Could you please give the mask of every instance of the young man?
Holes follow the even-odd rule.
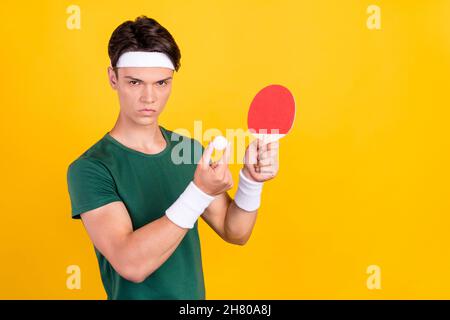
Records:
[[[158,119],[170,95],[174,70],[178,71],[180,64],[180,51],[170,33],[155,20],[142,16],[133,21],[128,21],[120,25],[112,34],[108,51],[111,62],[108,72],[110,84],[117,91],[120,103],[120,112],[114,127],[69,166],[67,176],[73,219],[81,219],[93,244],[98,261],[102,280],[108,299],[205,299],[205,291],[197,221],[200,216],[223,239],[231,244],[244,245],[250,237],[256,218],[263,182],[273,178],[278,172],[277,155],[278,143],[272,143],[262,146],[253,141],[246,150],[246,163],[241,171],[237,192],[233,201],[226,193],[234,184],[228,167],[230,145],[226,148],[221,159],[216,164],[210,161],[213,150],[212,142],[199,156],[192,154],[190,163],[177,164],[173,159],[173,150],[181,141],[188,142],[193,150],[204,149],[198,141],[171,132],[158,124]]]

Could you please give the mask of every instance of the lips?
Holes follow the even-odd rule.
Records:
[[[140,112],[156,112],[156,110],[148,108],[144,108],[144,109],[137,110]]]

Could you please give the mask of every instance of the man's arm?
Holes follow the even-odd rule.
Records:
[[[256,216],[257,210],[252,212],[241,210],[230,197],[227,192],[217,196],[201,216],[206,223],[224,240],[230,243],[238,245],[244,245],[250,237],[256,221]]]
[[[147,277],[161,266],[172,254],[188,231],[189,229],[180,227],[168,219],[166,215],[134,231],[133,230],[131,220],[126,208],[122,202],[116,201],[93,210],[81,214],[81,218],[90,238],[94,245],[111,264],[116,271],[124,278],[130,281],[137,283],[144,281]]]
[[[82,221],[94,245],[105,257],[119,274],[127,280],[138,283],[143,281],[170,257],[190,228],[193,228],[198,218],[213,201],[215,195],[222,194],[232,187],[232,179],[225,160],[215,168],[210,167],[209,163],[213,148],[210,142],[196,168],[193,180],[175,202],[166,210],[166,214],[160,218],[138,229],[133,231],[131,219],[125,205],[120,201],[115,201],[96,209],[91,210],[81,214]]]
[[[238,200],[239,187],[234,200],[225,192],[216,198],[205,211],[202,216],[204,220],[221,238],[230,243],[242,245],[246,244],[252,233],[256,220],[258,209],[254,210],[252,209],[259,207],[260,186],[251,185],[267,181],[273,179],[276,175],[278,171],[278,150],[279,146],[278,142],[272,142],[264,145],[258,138],[247,147],[245,159],[245,164],[240,175],[240,179],[246,178],[247,182],[242,184],[247,186],[245,191],[239,194]],[[245,204],[247,205],[242,207],[251,210],[243,210],[236,203]]]

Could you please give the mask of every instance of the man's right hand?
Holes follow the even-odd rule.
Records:
[[[230,142],[225,149],[221,158],[215,165],[210,165],[211,156],[214,150],[213,142],[210,142],[204,152],[197,166],[194,176],[194,182],[196,186],[206,193],[213,196],[217,195],[229,190],[233,187],[233,182],[231,173],[228,167],[228,164],[231,152],[231,146]]]

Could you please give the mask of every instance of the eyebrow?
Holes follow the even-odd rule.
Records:
[[[140,79],[129,76],[125,76],[124,78],[128,78],[133,80],[138,81],[145,83],[146,82]],[[171,77],[167,77],[167,78],[160,80],[155,81],[153,84],[163,81],[165,81],[173,78]]]

